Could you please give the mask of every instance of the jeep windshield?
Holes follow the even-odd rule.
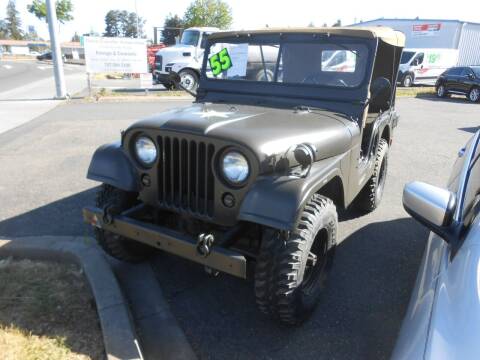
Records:
[[[248,37],[248,41],[236,40],[229,41],[221,40],[210,44],[204,69],[206,79],[219,81],[248,81],[254,83],[266,82],[326,87],[351,88],[358,87],[365,79],[368,60],[368,48],[365,43],[352,38],[336,36],[324,37],[320,36],[313,40],[306,41],[301,38],[285,40],[279,36],[267,37],[258,35]]]

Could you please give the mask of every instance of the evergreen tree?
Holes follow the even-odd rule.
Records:
[[[23,32],[21,29],[21,21],[19,13],[16,9],[15,0],[9,0],[7,7],[7,15],[5,19],[5,24],[8,38],[16,40],[20,40],[23,39]]]
[[[184,21],[177,15],[169,14],[166,18],[164,24],[164,28],[162,31],[162,42],[167,45],[174,45],[176,41],[176,37],[180,35],[181,28],[184,28]]]

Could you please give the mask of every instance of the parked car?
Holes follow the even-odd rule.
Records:
[[[458,60],[458,50],[454,49],[410,49],[406,48],[402,53],[399,70],[398,81],[403,87],[409,87],[418,84],[428,84],[433,85],[440,74],[449,68],[456,65]]]
[[[392,358],[393,360],[422,359],[426,360],[447,359],[478,360],[480,352],[479,336],[480,332],[480,299],[479,294],[480,274],[479,270],[480,258],[480,160],[479,132],[477,132],[459,153],[446,187],[442,188],[420,182],[413,182],[405,186],[403,196],[404,207],[411,216],[431,230],[410,302]]]
[[[438,97],[446,97],[452,94],[464,95],[472,102],[478,102],[480,98],[480,66],[467,66],[465,67],[453,67],[441,74],[436,83],[436,93]]]
[[[122,133],[121,140],[98,148],[92,158],[87,177],[102,183],[95,206],[84,208],[84,220],[94,226],[97,241],[107,253],[121,260],[140,261],[147,259],[154,247],[205,265],[210,273],[219,271],[243,278],[253,273],[256,301],[261,311],[286,324],[298,324],[314,310],[333,260],[338,231],[337,208],[345,209],[352,205],[366,212],[376,210],[382,199],[388,166],[388,156],[398,118],[395,108],[395,87],[399,58],[405,39],[403,34],[388,28],[355,28],[268,29],[253,31],[216,32],[207,38],[196,102],[191,106],[169,111],[135,123]],[[350,71],[322,67],[323,53],[334,50],[352,54]],[[265,76],[251,77],[248,69],[263,66]],[[171,82],[182,82],[180,74],[171,73]],[[274,53],[276,61],[268,61]]]
[[[48,60],[52,60],[52,53],[51,51],[47,51],[42,54],[37,56],[37,60],[42,61]],[[66,61],[66,57],[63,53],[62,55],[62,61],[64,62]]]

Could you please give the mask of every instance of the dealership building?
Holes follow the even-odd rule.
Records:
[[[420,19],[393,19],[382,18],[353,24],[353,26],[387,26],[404,33],[406,37],[406,48],[435,48],[458,49],[458,65],[480,65],[480,23],[467,22],[456,20]]]

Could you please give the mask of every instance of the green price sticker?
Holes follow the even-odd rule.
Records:
[[[213,55],[209,58],[209,62],[213,75],[216,76],[225,71],[226,71],[232,67],[233,65],[229,54],[227,48],[223,48],[221,51]]]

